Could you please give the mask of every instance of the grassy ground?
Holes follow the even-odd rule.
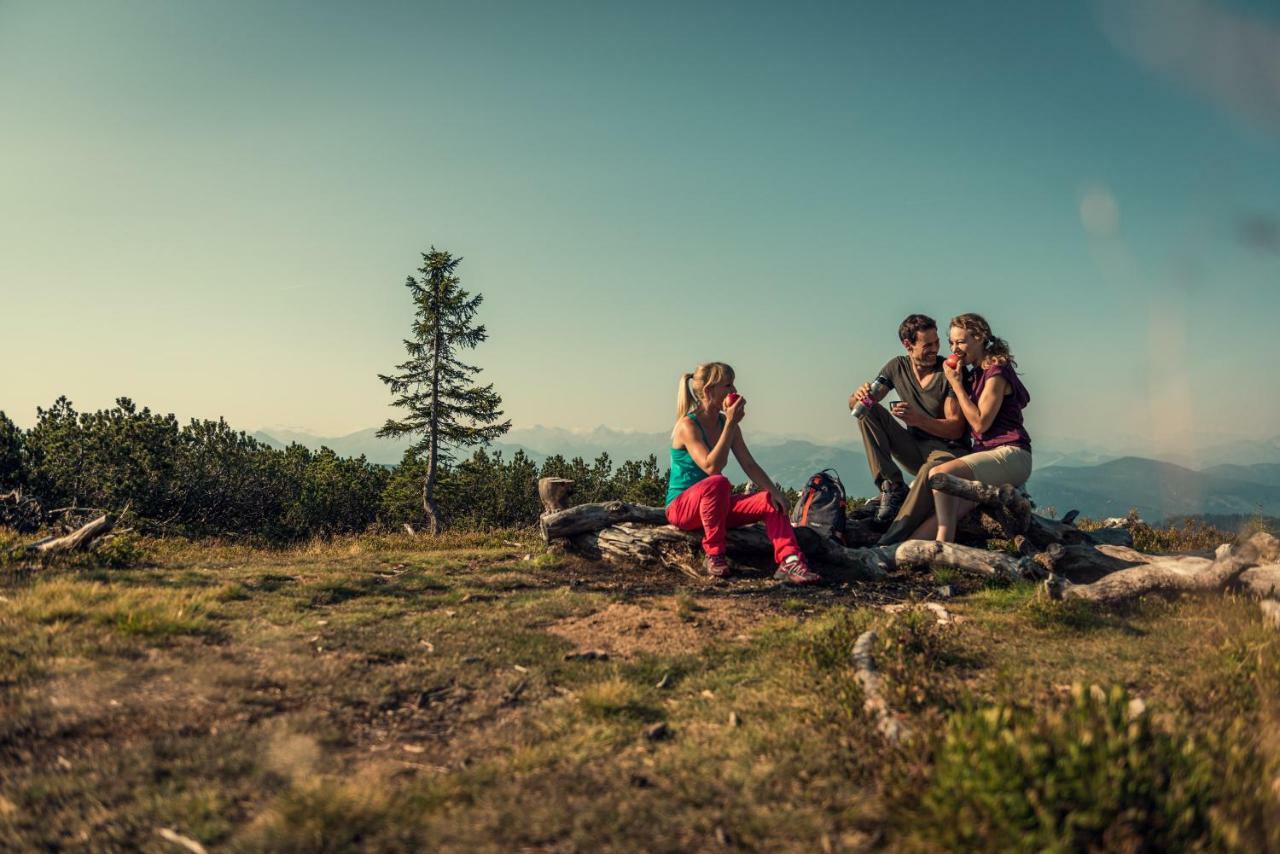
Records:
[[[109,559],[38,568],[10,559],[0,573],[0,847],[180,850],[160,829],[226,850],[604,850],[1113,849],[1280,850],[1280,633],[1264,628],[1255,602],[1231,597],[1146,601],[1120,611],[1044,602],[1032,586],[991,587],[956,572],[797,592],[759,577],[706,587],[662,571],[625,573],[544,552],[531,531],[425,539],[366,537],[276,552],[219,544],[123,543]],[[868,626],[879,630],[878,655],[891,700],[917,735],[897,748],[883,744],[863,715],[849,651]],[[919,608],[884,609],[936,597],[939,584],[950,584],[956,625],[940,628]]]

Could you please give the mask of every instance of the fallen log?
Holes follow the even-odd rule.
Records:
[[[1184,561],[1183,566],[1188,569],[1194,568],[1195,564],[1186,561],[1200,560],[1202,566],[1207,566],[1211,561],[1205,558],[1188,556],[1161,556],[1142,553],[1128,547],[1103,544],[1095,545],[1050,543],[1044,550],[1034,555],[1032,559],[1048,572],[1062,576],[1073,584],[1084,584],[1091,583],[1113,573],[1141,565],[1148,565],[1156,561],[1174,559]]]
[[[1017,488],[1010,485],[992,485],[972,480],[968,480],[944,473],[935,473],[929,476],[929,487],[975,503],[985,515],[990,515],[1005,539],[1011,539],[1015,536],[1026,532],[1030,522],[1031,510],[1030,502]]]
[[[559,510],[542,516],[540,520],[540,530],[545,541],[569,537],[623,523],[634,522],[661,526],[667,524],[664,508],[651,507],[619,501],[584,504]]]
[[[1240,590],[1262,597],[1280,597],[1280,564],[1272,564],[1250,568],[1242,573],[1237,580]]]
[[[991,485],[964,479],[945,473],[935,473],[930,476],[929,487],[977,503],[978,524],[992,536],[1011,540],[1020,535],[1038,549],[1043,549],[1052,544],[1097,544],[1132,545],[1132,535],[1127,526],[1106,527],[1086,532],[1071,525],[1078,513],[1073,510],[1061,521],[1046,518],[1032,512],[1030,501],[1020,490],[1009,485]]]
[[[888,559],[892,565],[902,569],[950,567],[1001,578],[1018,578],[1041,579],[1048,573],[1032,560],[1024,556],[1016,557],[1005,552],[980,549],[957,544],[922,540],[909,540],[895,546],[887,547],[890,551]]]
[[[1212,560],[1196,556],[1156,556],[1148,562],[1114,572],[1092,583],[1076,585],[1052,577],[1046,585],[1047,592],[1054,598],[1079,599],[1104,603],[1115,603],[1153,592],[1186,592],[1222,590],[1249,569],[1262,563],[1274,563],[1280,556],[1280,540],[1267,533],[1258,533],[1242,544],[1220,547]]]
[[[65,536],[53,539],[48,538],[29,545],[26,550],[44,555],[88,549],[93,541],[110,531],[116,522],[111,514],[104,514]]]
[[[676,570],[695,578],[705,579],[702,566],[701,532],[683,531],[673,526],[624,521],[595,530],[581,532],[566,539],[569,549],[588,558],[619,566],[656,565]],[[883,549],[850,549],[805,527],[796,528],[798,542],[807,559],[822,567],[821,572],[831,580],[872,580],[881,578],[893,567]],[[773,547],[761,524],[729,529],[726,535],[726,552],[731,562],[761,568],[772,567]]]

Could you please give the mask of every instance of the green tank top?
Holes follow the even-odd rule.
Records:
[[[693,459],[685,448],[670,448],[669,484],[666,501],[668,505],[686,489],[709,476]],[[697,425],[706,446],[711,450],[711,444],[702,426],[692,412],[685,415]],[[723,431],[724,415],[720,414],[719,419]]]

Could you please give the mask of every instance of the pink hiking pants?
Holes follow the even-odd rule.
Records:
[[[684,490],[665,508],[668,522],[683,530],[704,530],[703,549],[708,556],[724,554],[726,533],[729,528],[739,527],[763,520],[768,537],[773,542],[775,562],[781,563],[788,556],[801,554],[793,528],[788,518],[773,505],[767,492],[760,491],[747,496],[731,494],[731,483],[722,475],[711,475]]]

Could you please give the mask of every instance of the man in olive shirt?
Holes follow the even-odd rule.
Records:
[[[932,492],[927,483],[929,471],[936,465],[966,453],[966,425],[953,391],[943,375],[936,321],[923,314],[911,314],[899,326],[899,338],[906,352],[890,360],[880,372],[889,382],[899,401],[892,404],[892,415],[877,403],[858,421],[871,473],[880,491],[876,521],[890,526],[880,540],[883,545],[905,541],[934,511]],[[864,384],[849,397],[850,408],[869,393],[869,384]],[[908,469],[915,479],[909,492],[895,459]]]

